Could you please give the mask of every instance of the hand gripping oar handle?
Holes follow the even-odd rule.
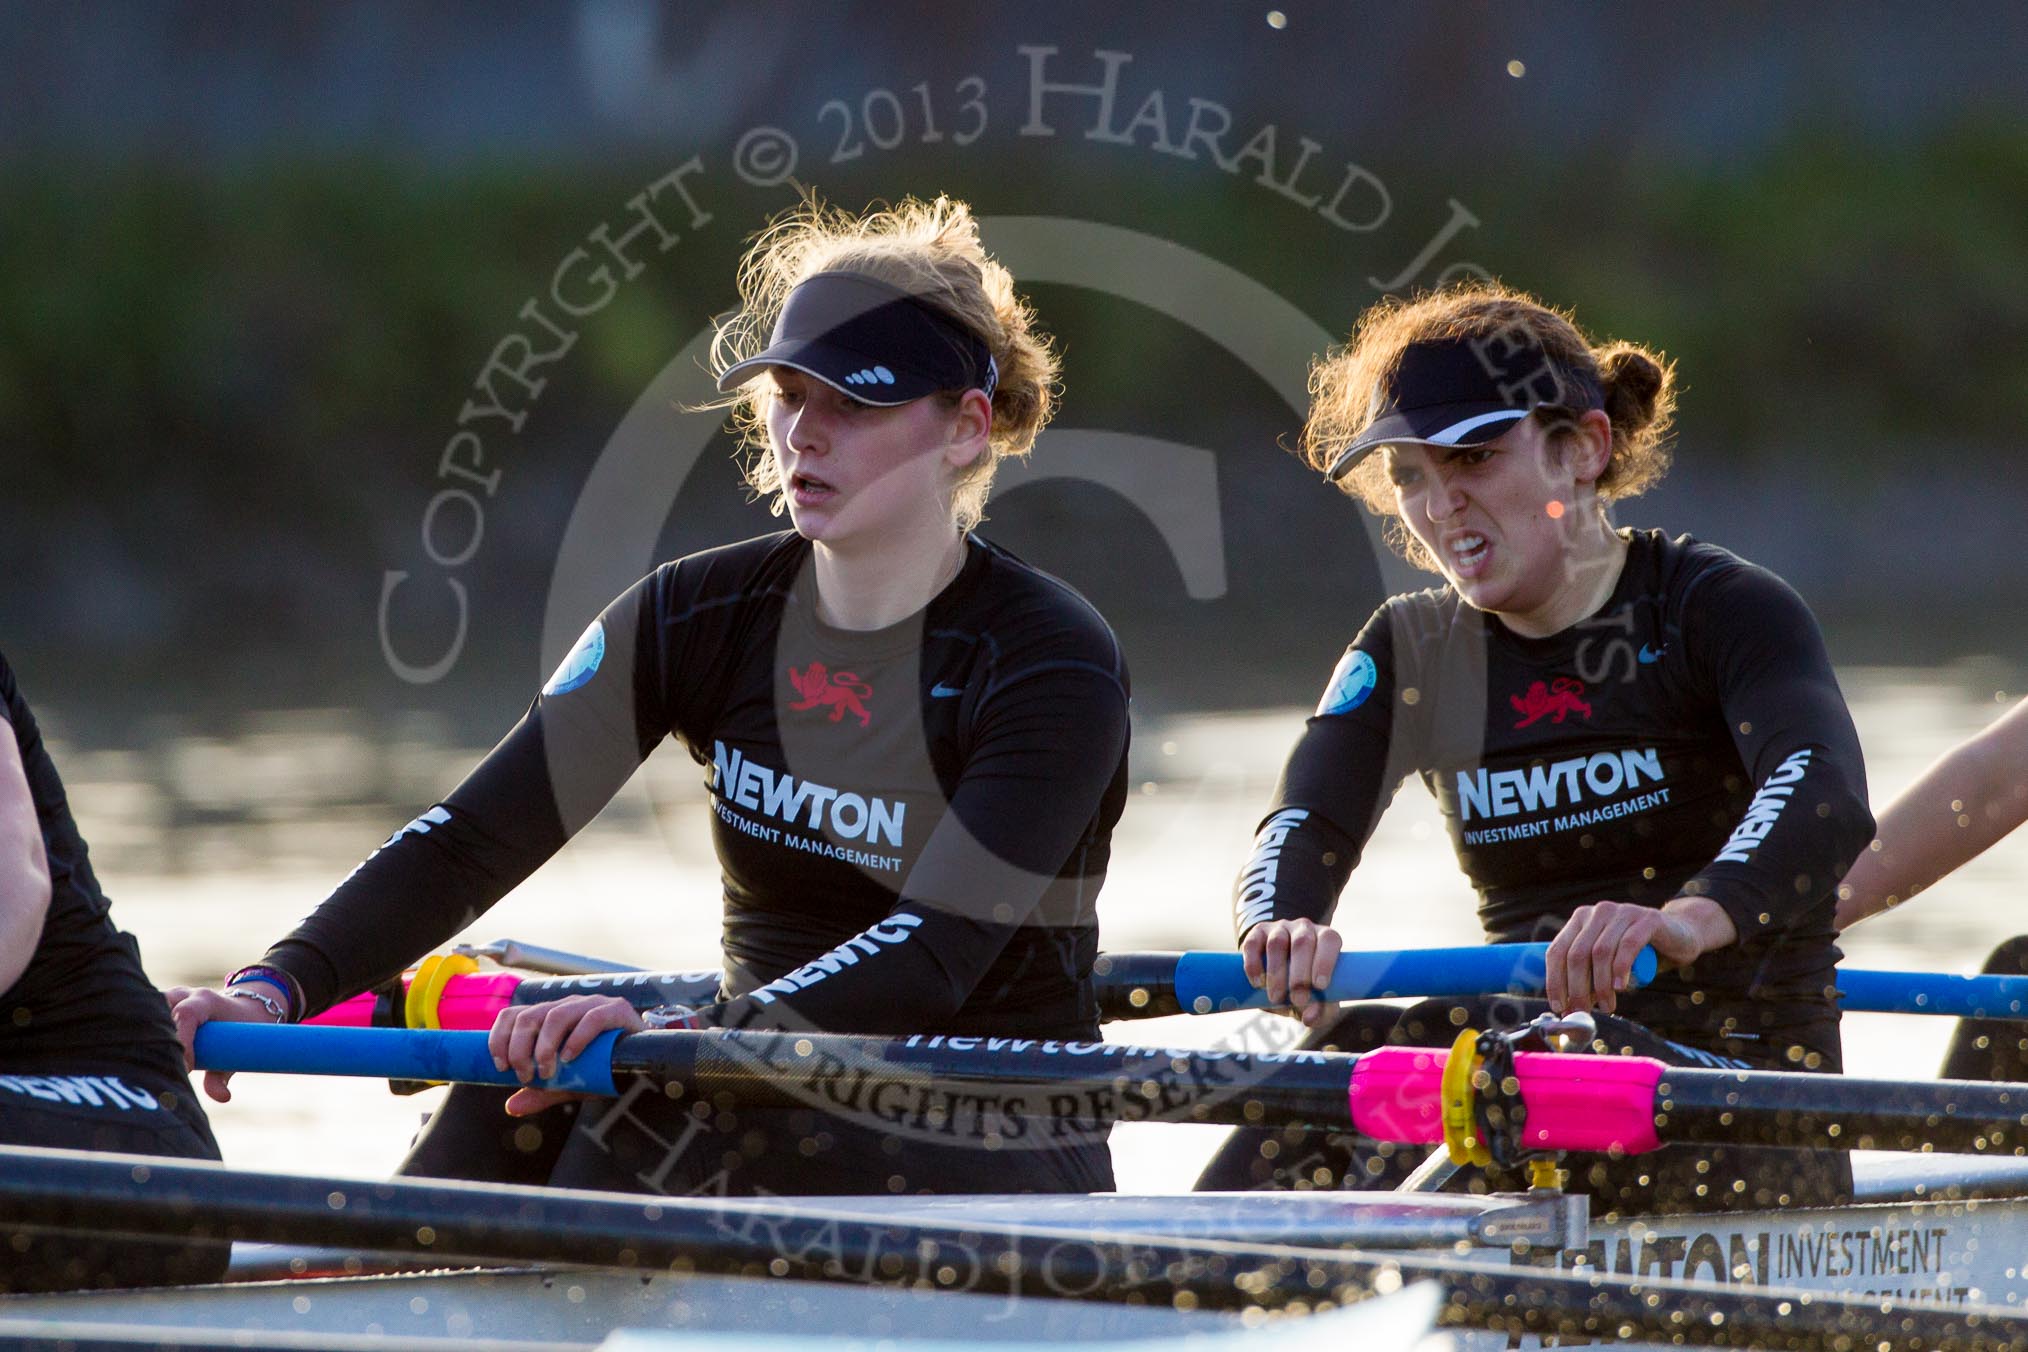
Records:
[[[1454,948],[1392,951],[1348,951],[1340,955],[1328,988],[1320,994],[1323,1000],[1342,1001],[1397,997],[1460,997],[1491,993],[1541,995],[1545,988],[1547,944],[1504,944]],[[1184,1012],[1205,1013],[1270,1007],[1266,991],[1248,982],[1240,955],[1233,953],[1191,952],[1177,955],[1174,982],[1175,1001]],[[1642,948],[1633,967],[1633,985],[1645,986],[1657,972],[1658,960],[1652,948]]]
[[[210,1022],[197,1029],[194,1044],[199,1069],[349,1076],[520,1087],[522,1083],[512,1071],[496,1069],[484,1032],[381,1028],[281,1026],[250,1022]],[[534,1082],[536,1087],[613,1096],[618,1093],[612,1070],[613,1047],[621,1034],[611,1031],[600,1035],[576,1060],[558,1065],[556,1076]]]

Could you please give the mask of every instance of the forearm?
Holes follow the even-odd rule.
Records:
[[[1822,747],[1805,747],[1786,756],[1779,767],[1763,781],[1742,821],[1711,864],[1680,886],[1681,896],[1710,902],[1722,908],[1734,930],[1734,941],[1785,933],[1803,915],[1824,905],[1874,832],[1874,824],[1865,802],[1863,772],[1854,752],[1846,756]]]
[[[260,960],[287,972],[300,984],[309,1015],[387,978],[461,931],[557,851],[568,837],[551,768],[563,757],[551,755],[542,718],[532,711],[443,802],[404,826],[343,881],[320,907]]]
[[[905,905],[836,948],[742,996],[698,1011],[699,1021],[706,1026],[751,1029],[817,1029],[868,1034],[902,1034],[941,1029],[964,1003],[972,988],[950,960],[954,950],[999,952],[1012,931],[984,926],[922,907]]]
[[[2019,709],[1980,738],[1952,752],[1927,771],[1881,814],[1876,841],[1856,861],[1841,885],[1835,923],[1842,929],[1903,902],[1993,845],[2028,819],[2028,765],[2006,739],[2028,740],[2028,721]]]
[[[1258,827],[1253,850],[1234,885],[1233,908],[1235,935],[1240,939],[1261,922],[1283,920],[1328,922],[1373,830],[1403,776],[1407,758],[1400,747],[1394,746],[1391,725],[1370,704],[1348,715],[1312,716],[1290,756],[1276,790],[1276,805]]]
[[[9,990],[25,972],[40,939],[51,898],[51,879],[38,817],[11,729],[0,721],[0,993]]]
[[[1694,942],[1699,955],[1734,944],[1739,936],[1738,929],[1724,908],[1708,897],[1680,896],[1661,907],[1663,914],[1682,925]]]
[[[0,878],[0,993],[9,990],[25,972],[39,942],[51,896],[51,884],[39,834],[22,849],[10,840],[5,852],[4,878]]]
[[[1281,920],[1308,920],[1327,924],[1361,852],[1360,845],[1319,814],[1305,808],[1284,806],[1273,812],[1261,825],[1252,854],[1236,879],[1233,902],[1235,936],[1241,940],[1260,923]]]
[[[418,843],[406,836],[370,858],[309,916],[258,960],[289,974],[301,990],[304,1018],[402,972],[409,964],[452,939],[520,879],[496,873],[465,850],[437,842]]]
[[[1723,907],[1742,943],[1785,934],[1800,924],[1828,924],[1837,886],[1874,835],[1861,747],[1814,618],[1793,591],[1762,570],[1745,569],[1706,588],[1697,616],[1697,642],[1709,648],[1713,685],[1737,752],[1754,788],[1753,798],[1714,860],[1677,889],[1684,896],[1709,898]]]

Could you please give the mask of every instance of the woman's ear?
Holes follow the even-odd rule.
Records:
[[[950,424],[950,434],[944,453],[946,461],[956,470],[966,470],[988,452],[992,415],[990,400],[982,390],[972,389],[961,395]]]
[[[1593,409],[1581,413],[1573,424],[1568,425],[1565,438],[1570,467],[1578,483],[1595,485],[1605,472],[1610,462],[1612,447],[1612,428],[1609,416],[1601,410]]]

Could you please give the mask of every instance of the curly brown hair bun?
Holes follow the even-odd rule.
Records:
[[[1600,494],[1609,500],[1638,495],[1664,477],[1671,458],[1666,436],[1673,422],[1676,397],[1674,368],[1665,358],[1633,343],[1614,342],[1595,352],[1606,412],[1612,424],[1616,449],[1599,483]]]

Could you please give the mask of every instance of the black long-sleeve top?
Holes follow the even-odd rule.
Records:
[[[295,977],[312,1011],[383,980],[459,931],[554,853],[601,808],[663,737],[673,737],[704,767],[724,893],[722,1002],[702,1012],[709,1024],[793,1026],[871,1033],[930,1031],[1094,1036],[1097,1010],[1089,978],[1097,944],[1095,905],[1125,794],[1128,680],[1117,642],[1101,617],[1068,587],[975,537],[958,577],[919,615],[880,632],[839,631],[817,618],[809,542],[786,533],[696,554],[660,567],[605,609],[515,728],[449,796],[393,836],[264,959]]]
[[[1873,834],[1859,744],[1813,615],[1781,579],[1716,547],[1655,532],[1629,532],[1629,554],[1613,594],[1593,617],[1546,639],[1522,638],[1444,588],[1392,598],[1375,614],[1346,653],[1292,754],[1235,896],[1238,931],[1270,918],[1329,919],[1380,814],[1407,773],[1418,773],[1440,803],[1461,865],[1481,896],[1480,916],[1491,942],[1546,939],[1581,904],[1608,899],[1660,906],[1678,895],[1709,896],[1726,910],[1740,937],[1620,1001],[1620,1011],[1665,1032],[1694,1039],[1776,1036],[1812,1048],[1835,1038],[1835,886]]]

